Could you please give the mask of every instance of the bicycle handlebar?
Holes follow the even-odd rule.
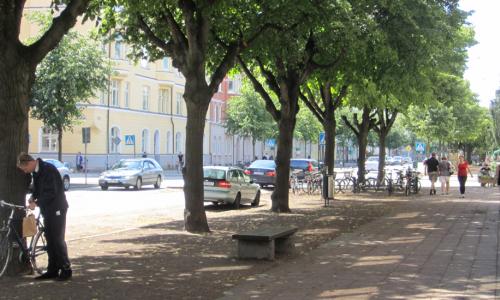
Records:
[[[3,201],[5,200],[0,200],[0,205],[1,207],[6,206],[11,208],[20,209],[26,210],[27,209],[26,207],[13,204]]]

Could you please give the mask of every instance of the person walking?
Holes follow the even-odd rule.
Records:
[[[457,166],[458,172],[457,174],[460,187],[459,189],[460,193],[460,198],[464,198],[465,196],[465,184],[467,180],[467,174],[469,173],[472,179],[473,176],[471,172],[467,161],[465,160],[463,155],[459,155],[459,161]]]
[[[40,280],[55,279],[62,281],[72,278],[72,270],[67,251],[67,246],[65,240],[66,218],[68,205],[64,191],[64,186],[60,175],[58,171],[54,166],[39,159],[35,159],[30,155],[26,153],[21,153],[18,157],[16,166],[26,174],[32,174],[33,182],[33,191],[31,196],[28,201],[30,209],[34,209],[38,205],[44,220],[45,233],[44,231],[47,244],[48,262],[47,271],[34,279]]]
[[[441,194],[444,195],[444,194],[448,195],[449,191],[449,187],[450,177],[452,173],[452,166],[450,162],[448,161],[446,156],[442,156],[440,161],[439,162],[438,171],[441,184]]]
[[[81,152],[78,152],[77,156],[76,157],[76,163],[77,171],[79,172],[83,170],[83,157]]]
[[[427,159],[424,163],[425,167],[424,175],[428,175],[431,182],[431,184],[430,195],[434,195],[436,194],[435,183],[437,181],[438,173],[438,169],[439,163],[437,159],[436,158],[436,153],[432,151],[431,157]]]
[[[179,151],[178,158],[178,170],[181,174],[182,173],[182,169],[184,165],[184,156],[181,151],[180,153]]]

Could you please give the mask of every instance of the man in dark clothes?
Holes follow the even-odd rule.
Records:
[[[47,272],[35,278],[42,280],[46,279],[69,280],[72,276],[72,271],[67,252],[67,248],[65,240],[66,216],[68,205],[65,195],[63,183],[59,172],[54,166],[39,159],[35,159],[26,153],[22,153],[18,156],[17,167],[27,174],[32,174],[33,180],[33,193],[29,200],[29,204],[30,208],[34,208],[36,203],[39,207],[44,220],[45,232],[45,237],[47,242],[48,262]]]
[[[425,166],[425,175],[428,174],[431,182],[431,186],[430,195],[436,194],[435,185],[438,175],[439,177],[438,170],[439,162],[436,158],[436,154],[437,153],[433,152],[430,158],[426,160],[424,164]]]

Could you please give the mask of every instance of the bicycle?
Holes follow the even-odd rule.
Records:
[[[10,211],[9,217],[5,223],[4,221],[0,229],[0,277],[3,276],[12,258],[13,252],[13,248],[17,245],[20,250],[19,259],[20,262],[25,262],[29,260],[32,270],[40,274],[46,272],[48,265],[48,260],[47,245],[44,234],[44,227],[40,219],[40,215],[36,220],[37,226],[37,233],[32,237],[28,248],[21,235],[17,230],[16,227],[13,223],[15,210],[24,210],[26,213],[29,209],[0,200],[0,207],[7,207]]]

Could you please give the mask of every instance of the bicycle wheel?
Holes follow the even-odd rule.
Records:
[[[8,236],[9,236],[9,230],[3,230],[1,231],[0,232],[0,277],[4,274],[7,269],[9,263],[11,259],[12,254],[12,250],[11,243]]]
[[[42,274],[47,271],[48,263],[47,243],[43,231],[39,231],[31,241],[31,247],[30,258],[33,268],[37,273]]]

